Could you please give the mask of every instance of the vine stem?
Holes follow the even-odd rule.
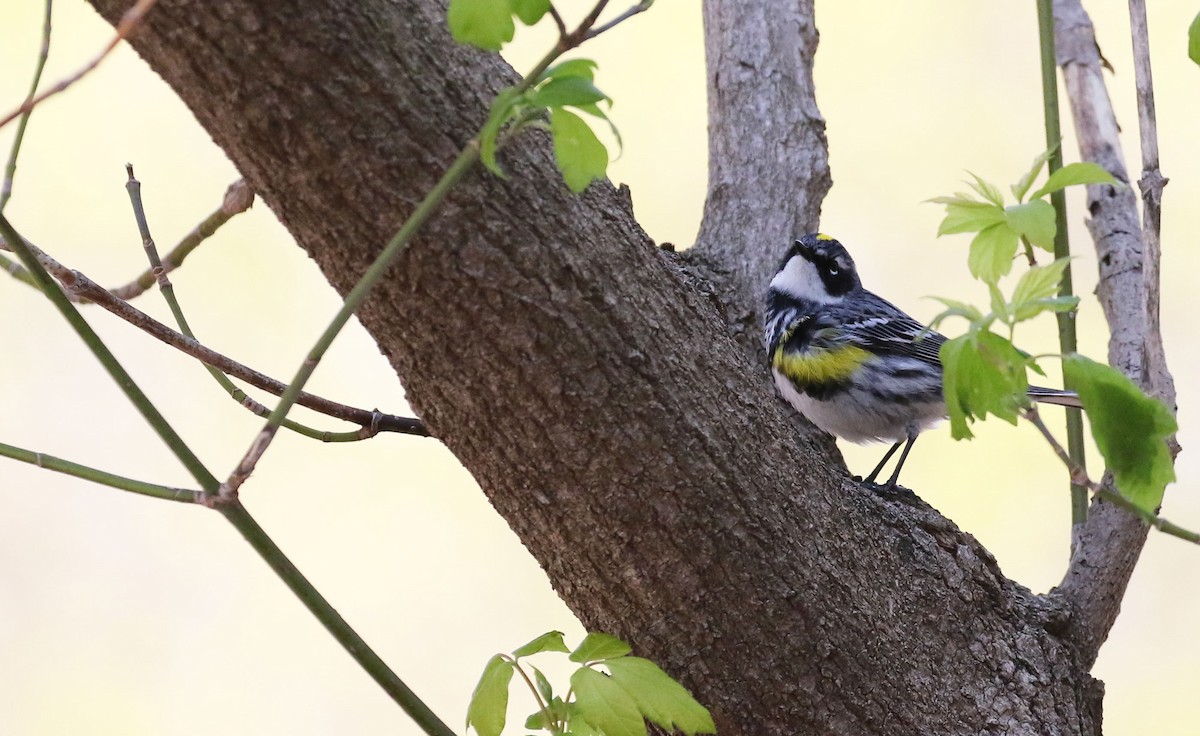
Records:
[[[1038,0],[1037,7],[1040,47],[1040,63],[1043,98],[1044,122],[1047,148],[1052,150],[1047,167],[1051,174],[1063,166],[1054,33],[1053,0]],[[1067,451],[1074,464],[1086,471],[1086,461],[1082,415],[1079,409],[1067,408],[1066,413]],[[1067,224],[1065,192],[1061,189],[1051,194],[1051,203],[1055,210],[1056,230],[1054,242],[1054,259],[1069,258],[1070,248]],[[1066,355],[1077,351],[1075,312],[1057,312],[1060,352]],[[1073,482],[1070,489],[1072,529],[1077,530],[1086,519],[1088,503],[1088,489]],[[1072,270],[1069,261],[1062,273],[1058,296],[1073,296]],[[1064,370],[1063,379],[1065,388],[1071,389]],[[1072,532],[1072,548],[1077,536]]]

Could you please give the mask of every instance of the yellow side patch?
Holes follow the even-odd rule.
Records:
[[[845,346],[832,350],[818,350],[806,353],[786,352],[781,347],[777,349],[772,357],[772,366],[799,386],[837,383],[846,380],[861,365],[873,355],[865,349],[855,346]]]
[[[836,240],[832,236],[822,233],[817,233],[815,237],[820,241],[831,241]]]

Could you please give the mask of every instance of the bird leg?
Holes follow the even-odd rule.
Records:
[[[874,484],[877,477],[888,461],[900,447],[902,443],[898,441],[889,449],[882,459],[864,482],[868,484]]]

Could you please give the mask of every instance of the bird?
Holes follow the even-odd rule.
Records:
[[[863,286],[853,259],[841,242],[823,233],[810,233],[794,241],[768,286],[764,316],[764,336],[773,376],[781,396],[821,430],[856,443],[890,441],[894,443],[864,482],[872,486],[897,449],[904,448],[893,472],[882,488],[895,489],[903,466],[919,433],[948,417],[943,394],[943,367],[938,353],[946,338]],[[1081,408],[1078,396],[1073,392],[1030,385],[1028,395],[1031,400]]]

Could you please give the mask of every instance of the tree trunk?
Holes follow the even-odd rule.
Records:
[[[755,117],[746,94],[783,94],[797,103],[775,115],[750,152],[776,143],[773,132],[801,124],[759,176],[761,186],[798,196],[796,208],[773,223],[760,222],[777,199],[760,200],[744,185],[754,162],[724,143],[714,144],[714,182],[696,263],[722,297],[724,312],[640,230],[623,195],[604,184],[573,198],[558,179],[545,138],[529,135],[504,156],[507,181],[477,170],[453,195],[361,311],[360,319],[397,371],[414,408],[473,475],[586,626],[623,636],[682,680],[709,707],[722,734],[1099,734],[1102,690],[1069,638],[1072,614],[1059,598],[1039,597],[1003,577],[988,551],[912,495],[879,496],[850,481],[828,442],[796,431],[746,344],[757,341],[754,292],[789,234],[812,226],[828,181],[821,118],[812,100],[811,63],[816,41],[810,1],[777,11],[773,0],[708,3],[710,78],[715,135],[733,135]],[[445,2],[427,0],[161,0],[131,44],[172,87],[342,294],[482,122],[491,97],[516,77],[496,56],[454,44],[445,28]],[[735,44],[757,25],[772,28],[752,54]],[[128,0],[91,0],[107,19],[116,22]]]

